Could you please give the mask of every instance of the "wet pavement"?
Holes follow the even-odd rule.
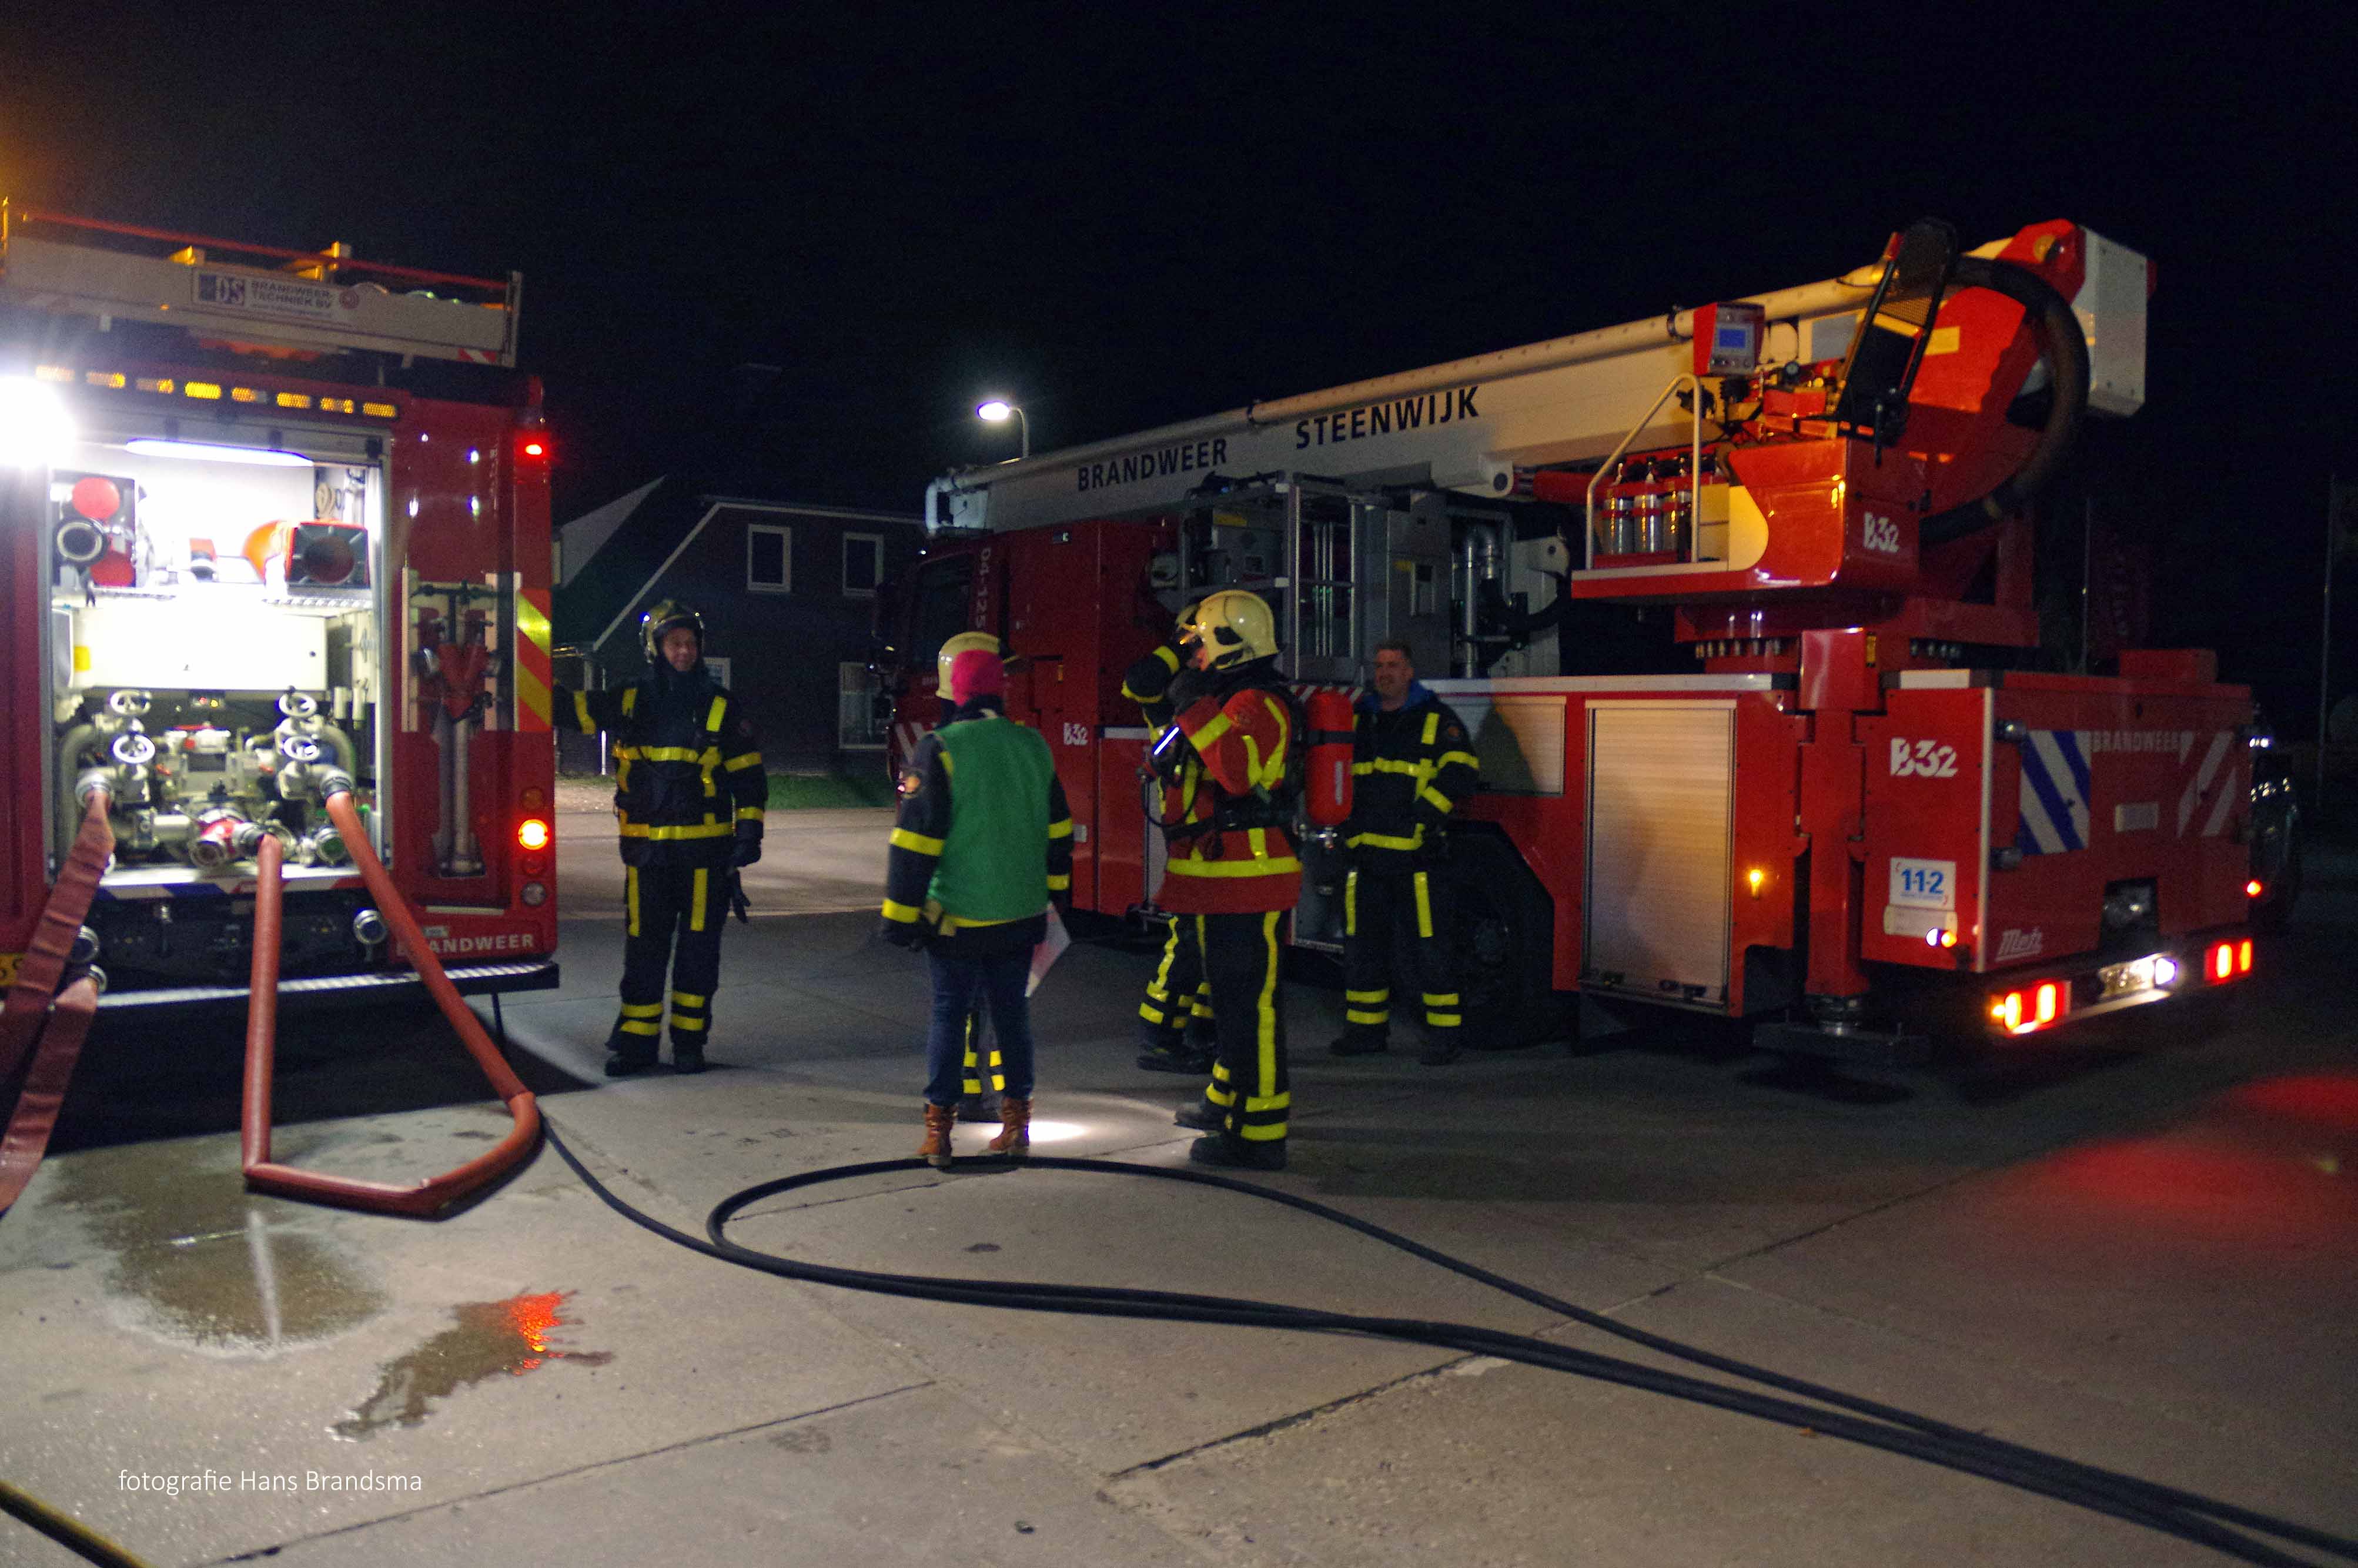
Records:
[[[1798,1430],[1530,1367],[1355,1337],[981,1310],[789,1283],[691,1254],[614,1217],[546,1150],[509,1183],[438,1223],[352,1215],[243,1193],[236,1170],[237,1030],[227,1024],[96,1037],[52,1158],[0,1231],[0,1474],[157,1563],[580,1562],[1117,1564],[2216,1563],[2216,1553],[2025,1493]],[[1802,1074],[1706,1036],[1470,1054],[1450,1068],[1324,1054],[1340,1016],[1333,992],[1290,988],[1297,1114],[1291,1170],[1264,1178],[1640,1327],[1994,1433],[2358,1534],[2358,973],[2342,958],[2358,930],[2358,859],[2320,864],[2300,920],[2232,1006],[2100,1020],[2069,1051],[1949,1074]],[[691,1233],[719,1197],[777,1175],[905,1155],[914,1147],[923,976],[839,891],[881,866],[884,814],[829,811],[777,817],[757,900],[776,913],[729,932],[709,1074],[606,1082],[598,1072],[621,945],[583,830],[566,860],[565,988],[503,1004],[513,1059],[575,1152],[626,1200]],[[752,1205],[730,1231],[746,1245],[857,1268],[1188,1290],[1508,1329],[1656,1365],[1660,1358],[1293,1212],[1173,1184],[969,1163],[808,1187]],[[382,1180],[411,1179],[469,1159],[507,1125],[438,1022],[413,1010],[290,1015],[284,1028],[276,1150],[288,1162]],[[1079,946],[1040,993],[1042,1152],[1178,1163],[1189,1138],[1168,1120],[1196,1086],[1132,1068],[1129,1025],[1150,960],[1142,949]],[[70,1563],[64,1552],[0,1519],[0,1563]]]

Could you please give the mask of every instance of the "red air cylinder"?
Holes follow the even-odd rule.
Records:
[[[1305,786],[1305,812],[1310,822],[1317,827],[1340,827],[1349,816],[1353,801],[1353,719],[1349,693],[1330,687],[1311,691],[1304,703],[1309,729]]]

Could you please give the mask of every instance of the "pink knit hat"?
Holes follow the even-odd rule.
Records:
[[[1005,688],[1004,664],[999,654],[982,650],[969,650],[957,654],[951,665],[950,689],[953,703],[961,707],[978,696],[1002,696]]]

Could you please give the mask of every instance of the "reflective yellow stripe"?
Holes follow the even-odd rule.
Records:
[[[634,685],[625,688],[622,699],[621,709],[623,715],[629,716],[633,713],[639,688]]]
[[[694,994],[675,990],[670,993],[670,1000],[675,1005],[698,1009],[704,1008],[708,1000],[708,996]]]
[[[1290,740],[1290,715],[1284,703],[1264,693],[1264,704],[1277,723],[1277,737],[1269,763],[1258,777],[1249,766],[1248,782],[1272,790],[1282,784]]]
[[[953,776],[954,771],[953,757],[945,744],[937,750],[936,753],[946,777]]]
[[[1292,856],[1258,860],[1223,861],[1181,859],[1168,861],[1168,874],[1201,878],[1230,878],[1295,873],[1302,870],[1299,860]]]
[[[1427,1012],[1426,1022],[1429,1027],[1444,1027],[1452,1028],[1461,1026],[1461,1015],[1455,1012]]]
[[[1433,935],[1429,892],[1428,872],[1418,871],[1413,874],[1413,886],[1418,925],[1418,934],[1421,938],[1431,938]]]
[[[1190,735],[1190,741],[1198,752],[1207,752],[1232,725],[1226,713],[1222,711]]]
[[[1157,646],[1153,651],[1153,656],[1164,664],[1167,669],[1175,674],[1179,666],[1180,659],[1177,652],[1167,643]]]
[[[1256,1002],[1257,1017],[1256,1084],[1264,1098],[1277,1094],[1279,1016],[1274,1002],[1281,965],[1277,934],[1281,912],[1271,911],[1264,915],[1265,969],[1263,984]],[[1283,1123],[1277,1124],[1278,1136],[1283,1135]]]
[[[1478,771],[1478,759],[1471,753],[1460,751],[1452,751],[1441,754],[1434,763],[1436,771],[1455,763],[1460,763]]]
[[[734,827],[729,823],[708,823],[698,826],[658,827],[625,822],[619,828],[620,836],[627,838],[643,838],[654,840],[672,840],[722,837],[731,835]]]
[[[765,820],[765,808],[758,806],[740,806],[735,813],[735,819],[739,822],[752,821],[762,822]]]
[[[577,691],[572,694],[576,718],[581,732],[585,734],[595,734],[598,729],[588,704],[586,692]]]
[[[1387,1024],[1389,1020],[1388,1011],[1374,1011],[1347,1008],[1347,1022],[1355,1024]]]
[[[882,903],[881,913],[883,918],[903,924],[914,923],[920,918],[920,909],[887,899]]]
[[[704,930],[708,882],[708,871],[707,868],[698,867],[694,870],[692,883],[692,896],[689,930],[698,932]]]
[[[705,730],[717,735],[722,728],[727,703],[726,697],[716,697],[709,707]]]
[[[1057,892],[1069,891],[1071,883],[1070,874],[1052,874],[1046,880],[1047,887],[1050,892]]]
[[[1364,846],[1405,851],[1414,851],[1422,847],[1422,827],[1420,823],[1416,835],[1405,838],[1371,832],[1365,832],[1349,836],[1346,842],[1351,847],[1356,848]]]
[[[761,753],[755,751],[727,761],[724,765],[727,771],[734,773],[762,766],[763,759]]]
[[[1377,758],[1365,762],[1355,762],[1353,768],[1355,774],[1372,773],[1398,773],[1414,776],[1422,775],[1428,771],[1426,765],[1421,762],[1382,758]]]
[[[694,748],[646,746],[635,749],[634,755],[646,760],[658,762],[698,762],[706,755],[705,750]]]
[[[1346,998],[1347,1002],[1384,1003],[1389,1001],[1389,988],[1379,989],[1365,990],[1346,990]]]
[[[890,835],[890,846],[936,858],[944,852],[945,844],[943,839],[925,836],[904,828],[895,827]]]
[[[659,1024],[648,1022],[632,1020],[620,1022],[617,1027],[620,1033],[639,1035],[658,1036],[661,1033]]]
[[[1345,888],[1346,936],[1357,935],[1356,895],[1359,873],[1355,871],[1347,873]]]
[[[1151,1002],[1142,1002],[1139,1011],[1139,1016],[1147,1022],[1159,1026],[1165,1022],[1165,1015]]]
[[[708,1028],[707,1022],[704,1018],[687,1016],[675,1012],[670,1021],[672,1029],[676,1032],[702,1032]]]
[[[1437,708],[1427,714],[1423,726],[1420,743],[1429,749],[1436,741],[1440,714]]]
[[[1243,1108],[1247,1113],[1271,1110],[1281,1110],[1290,1108],[1290,1092],[1282,1092],[1265,1098],[1247,1097]]]
[[[643,1004],[623,1003],[621,1007],[621,1015],[625,1018],[656,1018],[662,1016],[664,1010],[663,1002]]]
[[[1428,1007],[1455,1007],[1460,1003],[1460,993],[1422,993],[1422,1001]]]
[[[1073,833],[1073,824],[1069,816],[1054,821],[1048,826],[1047,836],[1050,839],[1071,837]]]
[[[1428,784],[1422,784],[1418,791],[1418,796],[1436,807],[1444,816],[1454,810],[1455,802],[1436,791]]]
[[[627,935],[636,937],[640,933],[639,876],[637,867],[626,868]]]

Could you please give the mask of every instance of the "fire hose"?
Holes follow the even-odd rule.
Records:
[[[443,1174],[405,1185],[305,1171],[271,1161],[270,1112],[284,889],[281,871],[285,849],[275,835],[263,834],[256,850],[257,874],[241,1141],[242,1166],[248,1187],[277,1195],[396,1216],[430,1217],[513,1170],[536,1149],[542,1127],[535,1098],[518,1079],[448,977],[370,843],[365,826],[352,802],[350,780],[331,773],[323,786],[327,813],[341,833],[397,944],[514,1119],[508,1135],[482,1155]]]
[[[88,973],[75,975],[60,992],[58,984],[72,966],[84,919],[113,853],[114,840],[108,816],[112,797],[101,787],[88,791],[84,818],[0,1010],[0,1090],[14,1081],[20,1065],[26,1070],[23,1084],[0,1140],[0,1214],[10,1208],[39,1166],[97,1007],[97,983]]]

